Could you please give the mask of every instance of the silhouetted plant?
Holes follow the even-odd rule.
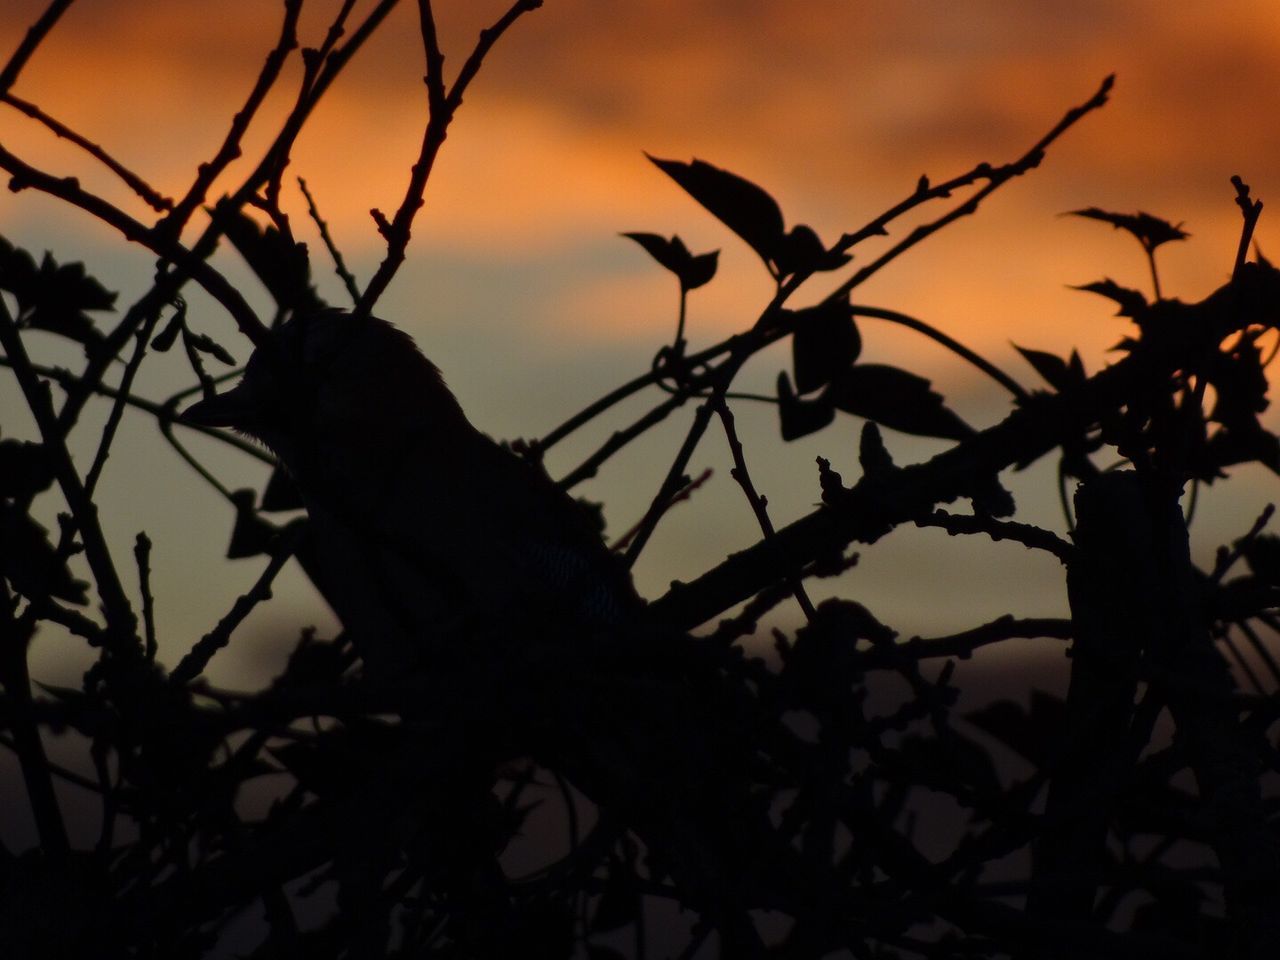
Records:
[[[761,257],[775,288],[756,318],[723,342],[691,351],[684,318],[687,295],[715,279],[716,252],[692,254],[679,237],[626,233],[679,281],[677,330],[646,371],[540,438],[493,450],[489,469],[552,490],[540,466],[545,451],[641,390],[660,387],[664,397],[556,482],[568,491],[681,405],[697,406],[687,433],[644,517],[615,547],[619,562],[633,563],[668,510],[702,484],[686,474],[698,442],[718,419],[761,532],[759,542],[639,608],[593,620],[555,600],[556,589],[487,611],[466,603],[423,633],[421,664],[366,678],[349,638],[303,632],[284,672],[250,694],[218,690],[200,675],[294,558],[328,597],[339,591],[308,521],[271,518],[304,502],[278,465],[264,490],[229,490],[183,448],[176,431],[197,429],[266,462],[276,458],[232,433],[175,419],[191,397],[213,398],[232,356],[191,317],[180,291],[194,281],[212,296],[281,376],[299,375],[284,340],[326,309],[280,202],[291,147],[327,88],[395,4],[381,0],[358,23],[346,2],[318,47],[296,51],[301,0],[286,0],[280,36],[223,144],[177,201],[9,89],[70,0],[54,0],[0,74],[0,99],[79,144],[121,177],[160,218],[151,223],[0,147],[11,190],[38,189],[84,210],[156,255],[156,281],[110,325],[117,296],[84,268],[0,240],[0,345],[38,428],[39,440],[0,439],[0,743],[16,755],[40,838],[30,850],[0,850],[0,944],[6,956],[207,956],[240,911],[260,912],[253,957],[681,956],[898,957],[1269,956],[1280,938],[1280,838],[1265,775],[1275,771],[1280,674],[1268,643],[1277,628],[1280,539],[1264,532],[1270,509],[1204,572],[1190,562],[1181,500],[1188,485],[1221,481],[1233,465],[1256,461],[1280,473],[1280,443],[1257,419],[1269,401],[1264,344],[1280,321],[1280,271],[1247,251],[1262,204],[1235,178],[1244,225],[1232,279],[1198,304],[1162,296],[1153,251],[1187,234],[1153,215],[1076,211],[1133,233],[1150,260],[1154,299],[1108,278],[1081,288],[1110,298],[1133,326],[1115,363],[1090,375],[1079,357],[1018,348],[1047,386],[1034,391],[924,321],[850,299],[864,280],[1038,164],[1057,137],[1108,99],[1111,78],[1019,158],[918,187],[876,219],[828,244],[806,225],[791,225],[766,190],[709,162],[650,159]],[[146,534],[132,544],[141,590],[133,597],[118,575],[125,547],[104,537],[94,493],[126,407],[154,415],[168,440],[234,507],[228,557],[267,557],[260,579],[176,665],[158,661]],[[811,602],[804,584],[854,565],[851,544],[871,545],[904,523],[1018,542],[1064,563],[1071,619],[1000,618],[947,637],[904,639],[853,599]],[[732,413],[735,377],[763,348],[787,338],[794,351],[775,398],[784,441],[815,433],[843,414],[862,418],[861,477],[851,485],[819,460],[820,508],[778,530],[753,482]],[[346,267],[309,193],[306,200],[352,300],[353,323],[364,323],[404,257],[433,161],[464,92],[495,42],[538,1],[519,0],[482,36],[450,85],[428,1],[419,4],[430,115],[402,204],[391,216],[374,211],[387,256],[363,288]],[[964,358],[1013,395],[1009,416],[982,430],[962,421],[918,373],[861,360],[860,322],[905,324]],[[955,717],[963,660],[985,646],[1033,636],[1071,641],[1067,700],[1038,691]],[[1000,475],[1050,455],[1077,482],[1072,540],[1020,521]],[[241,186],[211,204],[209,196],[290,57],[303,63],[296,105]],[[27,654],[42,632],[75,635],[99,653],[79,689],[33,687]],[[950,201],[812,306],[788,305],[814,273],[842,270],[863,240],[888,233],[905,214]],[[141,362],[181,342],[197,383],[160,403],[132,391]],[[278,305],[267,323],[207,260],[223,237],[243,256]],[[97,798],[102,828],[91,848],[73,847],[53,785],[60,778]],[[937,861],[922,853],[915,832],[929,794],[948,797],[959,840]],[[794,596],[806,622],[764,658],[747,645],[769,612]],[[79,372],[38,365],[26,352],[32,329],[76,341],[86,356]],[[87,466],[67,446],[93,396],[111,398],[110,416]],[[950,448],[921,463],[898,465],[879,427],[948,440]],[[1267,669],[1243,690],[1225,659],[1244,642]],[[50,761],[44,741],[65,732],[83,749],[74,769]],[[31,513],[56,485],[67,508],[51,533]],[[535,837],[541,865],[515,876],[503,854]],[[266,781],[275,800],[261,817],[236,804]],[[975,728],[1019,756],[1022,773],[1001,768]],[[1176,730],[1167,747],[1152,738],[1166,710]],[[77,581],[68,562],[81,553],[94,583]],[[372,506],[377,490],[351,490],[357,505]],[[593,577],[612,561],[586,550]]]

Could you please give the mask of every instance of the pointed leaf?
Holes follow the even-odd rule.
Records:
[[[260,516],[254,509],[255,492],[249,489],[242,489],[233,492],[232,499],[236,507],[236,518],[226,556],[230,559],[240,559],[268,553],[273,539],[277,531],[275,527]]]
[[[694,256],[685,271],[680,275],[685,290],[692,290],[704,285],[714,278],[718,268],[718,249],[707,253]]]
[[[626,232],[621,235],[633,240],[646,250],[655,261],[676,275],[679,279],[683,290],[694,289],[710,281],[715,274],[718,262],[718,250],[694,257],[677,235],[668,239],[657,234],[634,232]]]
[[[804,400],[796,397],[786,374],[780,373],[778,379],[779,412],[782,438],[786,441],[794,440],[818,431],[831,423],[834,418],[834,407],[824,396],[813,400]]]
[[[892,366],[873,364],[860,364],[845,370],[833,381],[825,394],[836,407],[849,413],[876,421],[882,425],[910,434],[961,440],[973,434],[974,430],[945,406],[942,397],[930,389],[930,381]]]
[[[625,232],[620,235],[636,242],[656,261],[667,269],[678,275],[691,258],[690,253],[677,235],[669,239],[658,234],[641,232]]]
[[[0,289],[10,292],[18,303],[18,321],[25,326],[55,333],[83,344],[89,353],[101,345],[103,337],[87,313],[113,310],[116,296],[86,272],[82,262],[59,265],[47,251],[38,268],[30,254],[0,237]]]
[[[1073,287],[1072,289],[1095,293],[1113,300],[1119,308],[1117,315],[1138,319],[1149,307],[1147,300],[1139,291],[1124,287],[1108,277],[1103,280]]]
[[[859,453],[859,461],[865,475],[871,477],[880,477],[889,475],[897,469],[890,454],[885,446],[879,429],[874,421],[869,420],[864,423],[860,436]]]
[[[689,194],[754,249],[767,264],[775,263],[784,243],[785,225],[781,210],[770,194],[749,180],[696,159],[689,163],[659,158],[646,154],[653,163],[666,173]]]
[[[793,369],[796,390],[803,395],[822,388],[841,372],[851,366],[860,354],[861,346],[860,335],[846,303],[835,301],[796,311],[788,311],[795,332],[792,337],[793,357]]]
[[[809,226],[802,224],[794,227],[785,237],[776,257],[776,266],[780,277],[803,272],[819,272],[837,269],[852,260],[850,255],[831,252],[827,250],[814,230]]]
[[[1141,211],[1134,214],[1124,214],[1106,211],[1093,207],[1069,212],[1073,215],[1109,223],[1115,228],[1124,230],[1134,236],[1146,251],[1150,252],[1165,243],[1185,239],[1190,235],[1181,229],[1181,224],[1174,225],[1162,219]]]
[[[283,467],[277,466],[272,472],[262,496],[260,510],[270,512],[279,512],[300,509],[305,506],[297,484]]]
[[[1014,343],[1014,346],[1047,383],[1060,393],[1073,384],[1073,375],[1067,361],[1051,353],[1021,347]]]

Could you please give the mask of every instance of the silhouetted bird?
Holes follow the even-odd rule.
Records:
[[[654,873],[673,875],[687,898],[709,910],[728,945],[759,943],[746,910],[756,905],[806,910],[819,896],[814,876],[768,819],[767,800],[774,769],[761,758],[761,741],[792,743],[792,736],[761,711],[751,687],[727,673],[738,661],[732,654],[647,621],[624,566],[606,548],[588,514],[539,470],[475,430],[431,363],[404,333],[382,320],[327,310],[284,323],[254,352],[237,387],[192,405],[182,415],[189,422],[236,428],[272,448],[297,482],[313,526],[319,585],[351,634],[371,676],[391,681],[408,674],[440,640],[495,638],[506,645],[482,649],[459,670],[417,672],[419,681],[443,678],[453,692],[448,738],[428,737],[436,747],[456,746],[457,760],[441,761],[456,809],[483,809],[497,755],[531,755],[559,771],[646,840]],[[443,855],[467,901],[500,902],[508,895],[488,837]],[[409,718],[439,717],[436,698],[428,696]],[[548,643],[565,655],[546,657]]]
[[[382,319],[326,310],[285,322],[254,352],[237,387],[187,407],[181,416],[189,422],[234,428],[273,449],[296,482],[311,520],[324,593],[353,637],[371,675],[395,676],[417,661],[423,648],[461,619],[504,616],[530,610],[596,626],[621,622],[642,606],[621,563],[606,548],[586,509],[572,500],[537,467],[511,453],[472,426],[437,370],[407,335]]]

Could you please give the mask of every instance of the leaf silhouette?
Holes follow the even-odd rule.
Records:
[[[824,395],[835,407],[905,433],[956,440],[962,440],[973,434],[974,430],[945,406],[942,397],[931,390],[929,380],[892,366],[875,364],[861,364],[846,369],[834,380]]]
[[[776,277],[784,277],[795,273],[836,269],[851,259],[849,255],[828,251],[814,230],[806,225],[797,225],[788,234],[780,207],[769,193],[751,181],[696,158],[689,163],[659,158],[646,154],[649,160],[666,173],[690,195],[753,248]]]
[[[305,506],[296,483],[283,467],[277,466],[273,471],[262,494],[260,509],[269,512],[276,512],[300,509]]]
[[[213,210],[213,216],[225,235],[269,292],[280,308],[304,314],[317,312],[327,306],[311,282],[311,271],[306,244],[293,242],[272,225],[261,227],[240,209],[233,210],[220,202]]]
[[[1077,352],[1073,351],[1069,361],[1047,352],[1021,347],[1015,344],[1014,346],[1047,383],[1060,393],[1084,382],[1085,376],[1082,362]]]
[[[783,242],[786,227],[780,207],[767,191],[746,179],[697,159],[687,163],[645,155],[696,200],[746,242],[768,263],[775,261]]]
[[[775,261],[778,274],[782,276],[805,272],[817,272],[833,270],[847,263],[852,259],[851,255],[828,251],[812,228],[804,224],[799,224],[791,229],[784,239]]]
[[[226,556],[228,560],[251,557],[269,552],[270,545],[277,530],[274,526],[262,518],[254,508],[255,492],[247,488],[234,491],[231,496],[236,508],[236,518]]]
[[[152,340],[150,345],[152,349],[158,352],[167,352],[174,344],[179,333],[183,330],[185,322],[185,308],[179,308],[161,331]]]
[[[74,578],[64,559],[60,558],[44,527],[29,515],[4,500],[0,500],[0,573],[18,591],[30,598],[42,598],[47,595],[79,606],[87,603],[87,584]]]
[[[0,289],[11,293],[17,302],[19,322],[25,326],[49,331],[79,342],[91,353],[101,344],[103,338],[87,313],[114,310],[116,295],[87,273],[83,263],[77,262],[59,265],[47,251],[37,267],[31,254],[0,236]]]
[[[788,311],[795,332],[792,337],[793,357],[793,369],[796,390],[802,394],[820,389],[828,384],[837,374],[851,366],[860,354],[861,344],[860,335],[846,303],[835,301],[796,311]]]
[[[688,291],[704,285],[714,277],[718,264],[718,250],[698,255],[692,255],[678,235],[674,235],[669,239],[653,233],[627,232],[621,235],[636,242],[660,264],[678,277],[683,291]]]
[[[55,474],[43,444],[7,439],[0,442],[0,497],[21,500],[29,499],[50,486]]]
[[[777,383],[781,434],[784,441],[795,440],[820,430],[832,422],[835,413],[834,408],[824,395],[811,401],[798,398],[794,393],[788,375],[784,372],[779,374]]]
[[[1077,290],[1095,293],[1113,300],[1119,306],[1118,315],[1137,319],[1142,316],[1149,306],[1148,302],[1143,294],[1136,290],[1122,286],[1108,277],[1103,280],[1072,287]]]
[[[1191,235],[1181,229],[1181,224],[1174,225],[1162,219],[1141,211],[1134,214],[1124,214],[1106,211],[1093,207],[1071,211],[1070,215],[1106,222],[1133,235],[1148,254],[1165,243],[1184,239]]]

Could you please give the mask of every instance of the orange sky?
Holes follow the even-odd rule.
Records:
[[[1136,287],[1148,282],[1138,246],[1098,224],[1056,216],[1087,205],[1151,212],[1185,224],[1193,239],[1162,251],[1165,290],[1195,300],[1226,279],[1239,226],[1228,177],[1239,172],[1280,212],[1280,22],[1273,0],[1083,0],[1071,3],[980,0],[946,4],[919,0],[549,0],[504,38],[473,87],[445,146],[406,265],[379,311],[411,331],[441,366],[478,424],[499,435],[536,435],[614,383],[641,370],[673,325],[673,283],[618,231],[680,232],[695,251],[722,247],[722,277],[693,297],[690,320],[695,345],[748,324],[770,288],[754,256],[643,158],[642,151],[678,158],[698,156],[754,179],[777,196],[790,222],[811,222],[828,241],[907,195],[922,172],[941,180],[984,160],[1012,160],[1112,70],[1119,75],[1111,104],[1065,136],[1040,170],[1002,190],[979,214],[945,231],[863,288],[864,301],[919,314],[1033,383],[1008,342],[1062,350],[1079,343],[1092,370],[1123,329],[1106,302],[1065,289],[1107,275]],[[273,40],[282,4],[265,0],[78,0],[13,89],[101,143],[167,193],[180,192],[200,161],[210,156]],[[307,177],[354,268],[367,279],[381,250],[368,208],[394,209],[417,148],[423,113],[421,45],[407,0],[338,84],[297,147],[292,170]],[[95,265],[126,292],[140,292],[150,275],[147,260],[123,255],[106,229],[37,195],[0,193],[0,236]],[[976,424],[1000,417],[1004,398],[929,345],[867,327],[868,357],[921,365]],[[781,448],[768,412],[750,412],[765,486],[786,521],[816,500],[814,484],[787,486],[792,463],[809,474],[813,450],[852,458],[851,436]],[[1,106],[0,142],[24,159],[81,181],[142,216],[146,210],[85,157]],[[713,562],[728,547],[714,530],[751,531],[735,501],[707,528],[682,523],[655,541],[650,587]],[[677,424],[592,492],[621,504],[616,529],[626,528],[678,436]],[[442,40],[454,70],[478,28],[505,4],[440,0]],[[0,52],[12,49],[45,2],[6,0],[0,5]],[[337,2],[308,0],[303,43],[316,43]],[[786,356],[775,353],[746,373],[747,383],[767,389]],[[281,116],[297,72],[287,72],[263,119]],[[1280,244],[1268,210],[1257,233],[1264,249]],[[341,303],[341,290],[318,258],[323,293]],[[206,329],[227,334],[227,319],[205,304]],[[129,492],[127,466],[119,468],[124,497],[140,511],[144,498]],[[300,235],[308,229],[297,195],[288,202]],[[248,158],[266,141],[269,123],[246,141]],[[226,518],[218,515],[207,536],[222,538]],[[140,427],[138,444],[156,442]]]
[[[1087,204],[1144,209],[1187,223],[1196,241],[1166,255],[1172,286],[1196,297],[1222,278],[1237,222],[1226,177],[1241,172],[1264,199],[1280,190],[1280,19],[1269,1],[1052,3],[795,0],[788,2],[657,0],[550,0],[505,38],[467,100],[430,190],[414,254],[525,262],[561,273],[588,250],[612,261],[576,270],[571,295],[537,310],[548,336],[628,337],[647,343],[668,324],[651,316],[666,305],[664,278],[613,235],[623,229],[680,230],[701,247],[738,245],[642,158],[641,150],[674,157],[697,155],[749,176],[774,191],[791,219],[812,222],[828,237],[855,226],[908,191],[921,172],[939,179],[984,159],[1010,159],[1111,70],[1119,74],[1114,102],[1063,140],[1042,171],[1007,189],[990,210],[895,268],[867,292],[931,314],[954,332],[1000,343],[1028,311],[1058,329],[1100,306],[1062,293],[1062,285],[1107,272],[1142,280],[1137,250],[1091,225],[1052,219],[1053,213]],[[166,192],[177,192],[216,144],[274,36],[281,4],[252,0],[79,0],[29,67],[15,90],[112,149]],[[293,170],[309,178],[342,244],[355,257],[376,255],[378,240],[367,209],[394,207],[416,148],[423,108],[421,52],[412,3],[404,3],[335,90],[296,151]],[[130,197],[86,161],[11,111],[0,116],[0,138],[20,154],[81,178],[126,204]],[[438,3],[445,47],[455,70],[478,26],[503,8],[499,3]],[[748,275],[746,297],[704,292],[706,323],[732,329],[760,291]],[[8,0],[0,14],[0,42],[10,48],[44,1]],[[45,214],[38,200],[4,197],[0,209],[8,233],[18,235]],[[335,3],[310,1],[303,23],[303,42],[316,42]],[[265,116],[277,116],[286,105],[289,75]],[[264,124],[246,152],[250,158],[271,128]]]

